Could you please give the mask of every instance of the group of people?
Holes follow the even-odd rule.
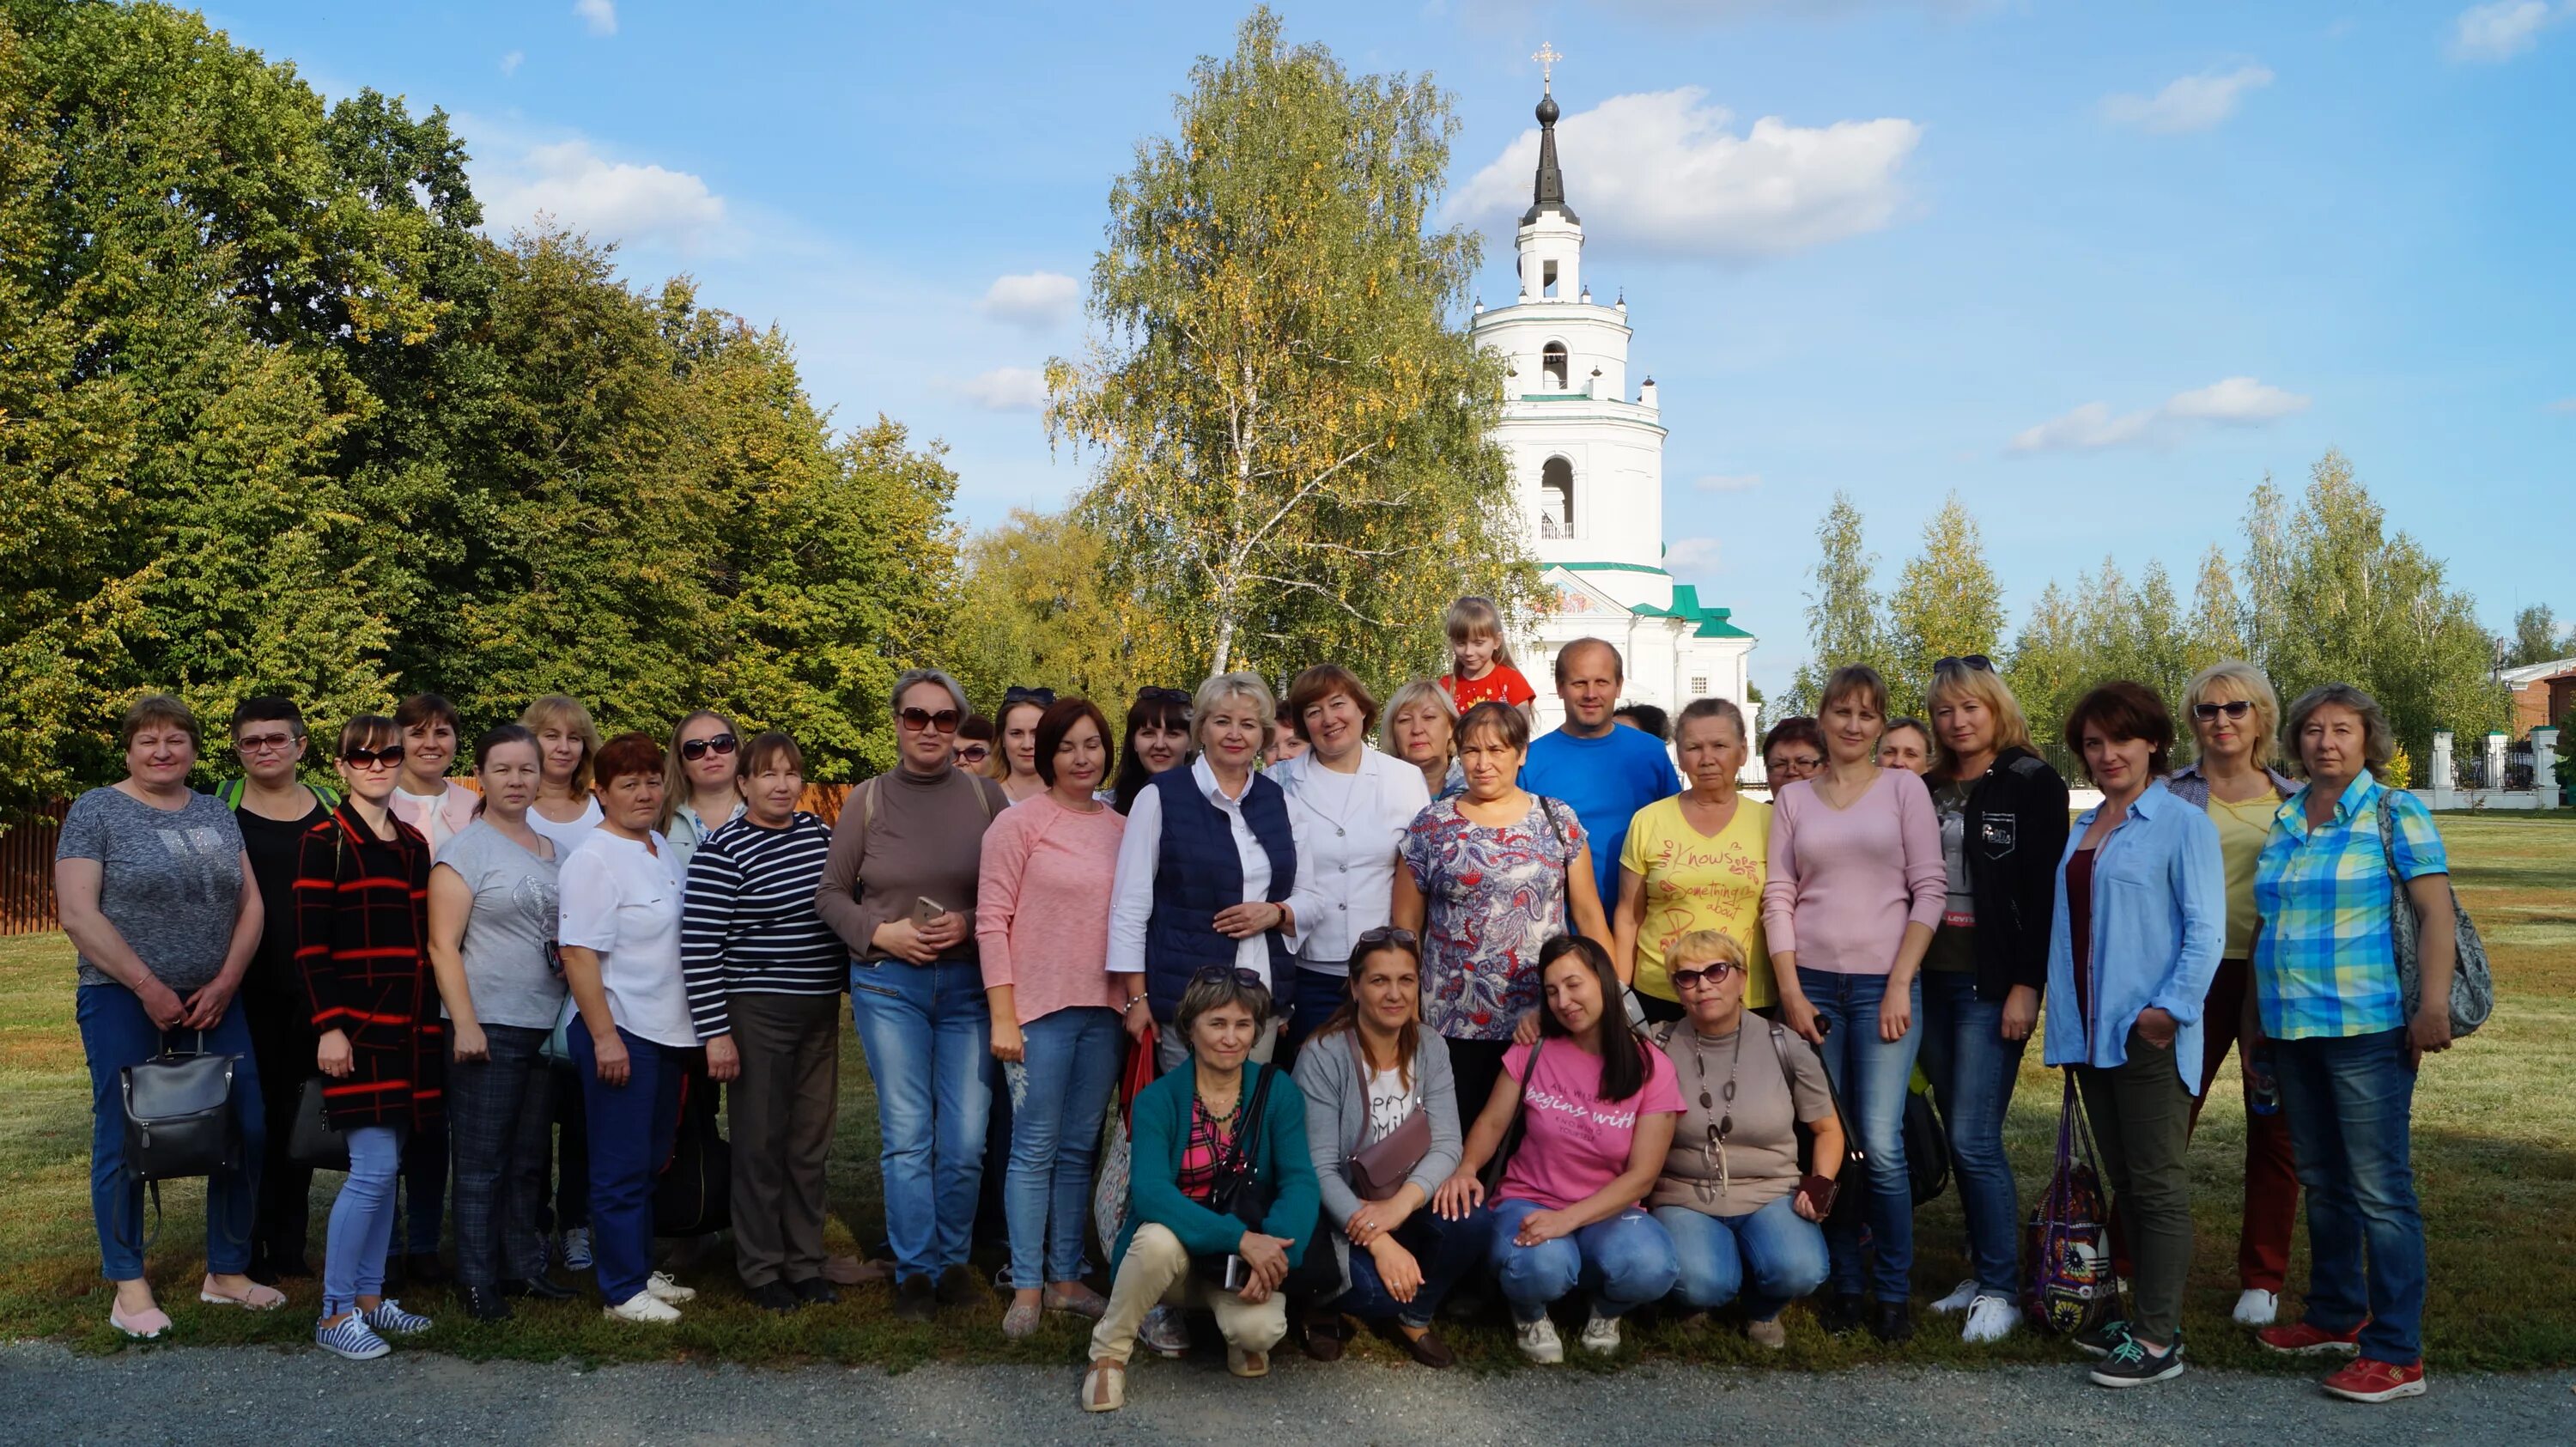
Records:
[[[1298,673],[1281,700],[1251,672],[1137,693],[1118,732],[1092,701],[1015,687],[986,722],[945,672],[906,671],[889,696],[898,764],[851,789],[832,823],[806,812],[798,744],[702,709],[670,732],[602,739],[580,702],[552,696],[473,740],[471,789],[448,777],[462,723],[435,695],[344,723],[330,748],[336,788],[304,782],[305,723],[287,700],[249,699],[231,721],[239,778],[193,793],[203,732],[176,699],[146,697],[125,718],[126,778],[74,802],[56,866],[96,1101],[93,1203],[119,1332],[168,1332],[141,1268],[140,1187],[123,1163],[119,1073],[171,1046],[234,1054],[243,1163],[210,1182],[204,1302],[274,1310],[305,1261],[310,1170],[284,1149],[300,1100],[315,1091],[350,1160],[326,1230],[317,1341],[356,1360],[430,1324],[386,1285],[439,1280],[442,1215],[452,1224],[455,1298],[474,1318],[506,1318],[513,1297],[571,1298],[553,1270],[589,1271],[609,1317],[670,1323],[696,1294],[656,1264],[655,1184],[694,1114],[725,1108],[735,1272],[755,1304],[790,1313],[868,1275],[823,1245],[843,992],[874,1083],[893,1310],[908,1321],[986,1298],[969,1258],[989,1194],[1008,1250],[1006,1337],[1066,1312],[1095,1322],[1082,1405],[1120,1407],[1133,1351],[1186,1352],[1191,1311],[1212,1312],[1234,1372],[1257,1377],[1293,1326],[1310,1356],[1337,1358],[1356,1319],[1429,1367],[1452,1362],[1435,1320],[1453,1298],[1500,1299],[1530,1360],[1562,1360],[1555,1306],[1581,1301],[1580,1347],[1612,1352],[1631,1311],[1737,1312],[1750,1340],[1778,1348],[1788,1303],[1818,1293],[1824,1329],[1910,1336],[1916,1262],[1903,1110],[1917,1065],[1929,1079],[1962,1194],[1971,1275],[1930,1307],[1990,1342],[2022,1320],[2021,1207],[2001,1135],[2027,1040],[2045,1017],[2045,1062],[2075,1069],[2115,1202],[2127,1294],[2079,1336],[2109,1387],[2173,1377],[2191,1240],[2186,1146],[2206,1090],[2237,1046],[2249,1108],[2238,1317],[2278,1351],[2353,1355],[2326,1389],[2364,1401],[2422,1392],[2423,1239],[2407,1156],[2407,1105],[2421,1054],[2448,1044],[2448,868],[2430,815],[2381,778],[2395,745],[2375,703],[2338,685],[2281,708],[2259,671],[2225,663],[2195,677],[2182,704],[2197,758],[2174,772],[2175,719],[2152,690],[2113,681],[2078,702],[2061,735],[2104,802],[2079,814],[1988,659],[1942,659],[1921,722],[1889,719],[1883,680],[1852,666],[1759,742],[1771,800],[1741,790],[1754,741],[1737,706],[1717,698],[1622,723],[1619,651],[1587,638],[1553,657],[1563,725],[1542,735],[1489,603],[1452,609],[1453,672],[1377,697],[1336,664]],[[2307,1188],[2312,1266],[2304,1317],[2276,1322],[2299,1186]],[[2422,1007],[2401,999],[2388,911],[2409,901],[2422,917]]]

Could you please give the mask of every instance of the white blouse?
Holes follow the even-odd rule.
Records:
[[[1297,930],[1288,941],[1303,970],[1344,976],[1358,935],[1390,923],[1394,876],[1405,831],[1430,800],[1420,769],[1375,749],[1361,748],[1359,769],[1350,775],[1332,771],[1312,751],[1269,771],[1289,796],[1298,863],[1298,893],[1313,903],[1296,911]]]

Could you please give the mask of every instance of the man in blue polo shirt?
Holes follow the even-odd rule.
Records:
[[[1662,741],[1638,729],[1618,727],[1612,715],[1624,682],[1623,660],[1617,649],[1605,640],[1585,637],[1566,646],[1555,657],[1555,680],[1567,716],[1560,728],[1532,741],[1520,779],[1521,788],[1561,800],[1573,808],[1588,837],[1605,915],[1618,899],[1618,870],[1625,834],[1636,811],[1680,792],[1682,784]]]

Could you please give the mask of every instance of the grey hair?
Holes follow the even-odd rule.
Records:
[[[2290,707],[2280,733],[2287,771],[2302,779],[2310,777],[2298,740],[2311,716],[2322,706],[2341,705],[2354,711],[2364,724],[2364,764],[2373,777],[2386,784],[2388,767],[2396,752],[2394,733],[2381,706],[2367,693],[2347,683],[2331,683],[2315,687],[2299,697]]]
[[[2275,734],[2281,722],[2281,710],[2276,691],[2262,670],[2245,661],[2231,659],[2214,663],[2193,675],[2186,688],[2183,708],[2188,720],[2199,704],[2210,700],[2210,695],[2223,685],[2242,695],[2253,707],[2255,726],[2250,732],[2254,744],[2252,761],[2258,768],[2271,764],[2275,750]]]
[[[1252,1015],[1256,1033],[1269,1021],[1273,1007],[1271,992],[1263,986],[1244,982],[1230,966],[1217,973],[1194,977],[1187,986],[1175,1012],[1174,1023],[1185,1046],[1193,1045],[1195,1023],[1204,1013],[1229,1005],[1242,1007]]]
[[[1277,702],[1268,685],[1256,672],[1236,671],[1211,676],[1201,684],[1194,695],[1192,711],[1192,739],[1204,746],[1200,733],[1214,708],[1224,700],[1240,696],[1252,699],[1256,705],[1265,741],[1277,723]]]
[[[1730,722],[1738,735],[1739,743],[1749,747],[1752,738],[1741,710],[1732,700],[1721,697],[1701,697],[1693,700],[1682,708],[1674,724],[1674,739],[1678,741],[1682,727],[1691,722],[1708,718],[1717,718]]]
[[[1380,739],[1380,749],[1391,756],[1400,757],[1393,731],[1393,722],[1398,715],[1420,703],[1433,703],[1447,718],[1453,731],[1452,752],[1454,757],[1454,735],[1459,716],[1454,700],[1432,680],[1417,678],[1398,688],[1385,705],[1380,717],[1383,723]]]
[[[961,718],[971,714],[973,710],[960,684],[946,671],[934,668],[914,668],[903,671],[896,679],[890,695],[890,715],[901,712],[903,695],[922,683],[936,683],[950,695]]]

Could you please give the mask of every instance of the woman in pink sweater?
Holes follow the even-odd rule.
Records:
[[[1866,1322],[1882,1341],[1911,1336],[1912,1198],[1902,1139],[1902,1114],[1919,1044],[1920,965],[1943,911],[1947,889],[1937,813],[1921,777],[1872,762],[1887,710],[1884,682],[1870,667],[1849,665],[1834,670],[1823,691],[1819,720],[1828,747],[1824,772],[1785,786],[1775,802],[1762,911],[1784,1023],[1817,1045],[1868,1158],[1866,1219],[1875,1243],[1865,1303],[1859,1220],[1843,1211],[1827,1223],[1833,1292],[1820,1318],[1828,1331],[1843,1334]]]
[[[998,815],[983,837],[976,911],[982,975],[990,1004],[992,1053],[1002,1064],[1012,1101],[1012,1129],[1004,1195],[1014,1295],[1003,1321],[1004,1335],[1020,1339],[1036,1332],[1044,1309],[1099,1318],[1106,1301],[1079,1279],[1097,1136],[1121,1058],[1123,990],[1106,971],[1109,904],[1125,819],[1093,796],[1112,766],[1110,735],[1101,711],[1084,698],[1066,698],[1048,705],[1036,725],[1035,764],[1047,790]]]

